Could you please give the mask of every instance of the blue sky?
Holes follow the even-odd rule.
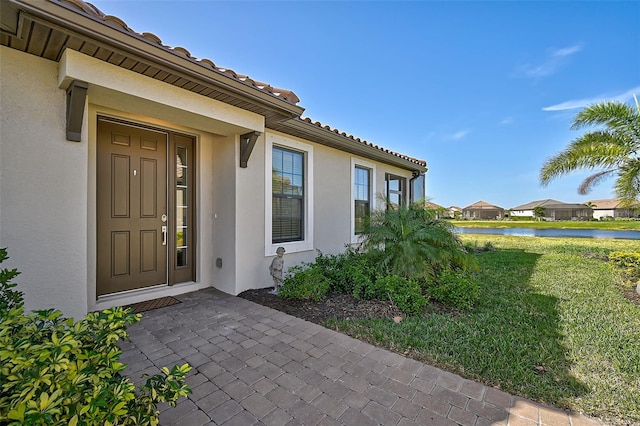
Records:
[[[572,117],[585,105],[609,98],[632,103],[632,94],[640,95],[640,1],[451,1],[377,2],[307,1],[303,2],[245,1],[157,1],[89,0],[105,13],[123,19],[134,31],[155,33],[165,45],[185,47],[196,58],[208,58],[216,64],[278,87],[295,91],[305,109],[304,116],[395,151],[428,161],[427,196],[440,205],[464,207],[481,199],[508,209],[533,200],[552,198],[571,203],[611,197],[613,180],[602,183],[588,196],[579,195],[576,188],[588,172],[558,179],[545,188],[539,185],[538,174],[544,160],[558,152],[582,132],[569,130]]]

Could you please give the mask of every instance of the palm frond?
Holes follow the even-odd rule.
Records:
[[[621,201],[621,207],[630,207],[636,204],[640,199],[640,159],[634,159],[620,168],[614,188],[616,195]]]
[[[596,185],[602,181],[610,177],[616,170],[614,169],[608,169],[610,170],[601,171],[590,176],[585,179],[581,184],[578,189],[578,193],[582,195],[586,195],[591,191],[592,187]]]
[[[588,106],[575,116],[571,128],[575,130],[591,126],[603,126],[603,128],[590,131],[571,142],[567,148],[558,154],[546,160],[541,169],[539,177],[541,184],[545,186],[558,177],[580,170],[600,170],[585,179],[578,188],[579,194],[586,194],[596,185],[614,173],[618,173],[615,185],[615,192],[618,197],[629,202],[640,197],[640,168],[637,164],[640,160],[640,109],[636,101],[636,108],[621,102],[608,101]]]
[[[638,121],[640,114],[634,108],[627,104],[620,102],[607,101],[588,106],[578,113],[574,117],[571,129],[576,130],[595,125],[602,125],[611,128],[618,128],[628,126],[632,126]]]
[[[415,204],[407,206],[397,206],[391,209],[373,212],[366,224],[363,236],[365,249],[381,251],[380,266],[389,272],[409,278],[416,277],[428,279],[442,271],[454,268],[465,268],[474,262],[468,260],[459,237],[453,231],[453,225],[443,220],[435,219],[433,214],[425,209],[424,204]]]

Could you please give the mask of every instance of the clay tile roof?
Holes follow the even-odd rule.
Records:
[[[538,200],[523,204],[512,208],[512,210],[533,210],[535,207],[553,205],[558,205],[567,204],[560,201],[552,199],[547,199],[543,200]]]
[[[79,13],[84,14],[109,26],[165,50],[183,59],[197,64],[207,69],[227,76],[256,89],[266,92],[291,104],[296,105],[300,100],[293,91],[274,87],[267,83],[255,80],[247,75],[237,73],[233,70],[216,65],[212,60],[204,58],[200,59],[193,57],[187,49],[182,47],[172,47],[164,45],[157,35],[147,32],[139,33],[129,28],[125,22],[117,17],[105,14],[95,6],[82,0],[50,0],[69,7]],[[426,161],[414,158],[395,152],[361,139],[308,118],[299,117],[300,120],[341,136],[354,143],[363,145],[386,153],[406,161],[423,167],[427,165]]]
[[[502,210],[502,207],[497,206],[481,200],[477,202],[464,208],[465,210],[468,209],[497,209]]]
[[[128,27],[124,21],[117,17],[105,14],[98,8],[90,3],[79,0],[57,0],[62,3],[76,10],[102,22],[107,25],[130,34],[136,37],[185,59],[189,60],[206,68],[226,75],[244,83],[258,90],[262,90],[291,104],[296,105],[300,100],[293,91],[285,89],[276,88],[264,83],[259,84],[247,76],[242,76],[236,73],[232,70],[216,66],[211,60],[205,59],[199,59],[192,56],[188,50],[182,47],[172,47],[164,45],[159,37],[154,34],[146,32],[142,33],[137,32]]]
[[[367,146],[392,155],[402,159],[421,166],[426,168],[427,164],[426,161],[418,159],[399,153],[395,152],[362,139],[358,138],[346,133],[339,130],[323,124],[318,121],[313,121],[310,117],[301,118],[301,120],[314,125],[318,127],[335,133],[349,139],[354,142],[360,144]]]
[[[621,202],[617,199],[603,199],[599,200],[594,200],[590,201],[595,207],[592,208],[594,209],[614,209],[619,207],[620,203]]]

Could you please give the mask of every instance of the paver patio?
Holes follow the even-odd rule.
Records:
[[[124,372],[139,383],[143,373],[157,374],[160,367],[187,362],[194,368],[186,379],[193,391],[188,398],[182,398],[176,407],[161,406],[161,425],[354,425],[534,425],[597,425],[601,423],[589,418],[538,404],[472,381],[289,315],[213,289],[207,289],[176,297],[183,303],[143,313],[142,321],[129,328],[131,342],[122,342],[123,354],[120,360],[129,365]]]

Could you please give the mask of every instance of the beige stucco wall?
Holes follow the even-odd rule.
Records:
[[[89,311],[213,286],[229,294],[237,294],[247,289],[267,287],[272,283],[268,271],[273,249],[266,241],[267,224],[265,218],[268,199],[265,177],[270,170],[267,138],[286,139],[312,149],[310,201],[310,244],[303,244],[285,254],[286,267],[315,260],[318,250],[327,253],[340,253],[351,240],[352,169],[354,157],[347,153],[273,131],[264,129],[264,117],[214,101],[74,52],[67,52],[60,64],[1,47],[0,70],[2,75],[0,145],[0,246],[8,246],[12,257],[7,266],[24,271],[18,280],[26,296],[27,308],[57,307],[70,316],[78,317]],[[97,117],[101,115],[190,134],[196,138],[197,162],[197,281],[131,292],[96,299],[96,149]],[[81,142],[67,142],[65,136],[65,87],[75,78],[89,82]],[[251,130],[262,131],[246,168],[239,168],[239,135]],[[375,164],[375,192],[383,192],[386,172],[406,177],[409,184],[409,171],[366,160]],[[222,260],[222,267],[215,266],[218,258]]]
[[[87,143],[67,142],[65,128],[65,91],[58,88],[56,63],[0,46],[0,108],[1,112],[0,133],[1,156],[0,161],[0,246],[8,248],[11,259],[2,267],[17,268],[23,273],[15,280],[19,283],[18,289],[25,293],[25,305],[28,310],[54,307],[61,308],[66,315],[77,317],[85,313],[87,292],[87,238],[86,204],[87,200]]]
[[[201,262],[210,264],[213,273],[212,286],[230,294],[236,294],[235,288],[236,276],[236,246],[235,235],[238,222],[235,215],[236,185],[236,171],[237,165],[235,158],[237,136],[222,137],[217,138],[212,146],[208,161],[213,165],[212,183],[211,181],[213,202],[210,211],[203,210],[202,215],[212,220],[212,230],[210,234],[200,233],[202,239],[210,239],[212,249],[210,253],[202,252]],[[215,263],[219,257],[222,261],[222,267],[218,267]]]
[[[312,262],[316,257],[319,250],[325,253],[339,253],[344,251],[346,245],[351,243],[351,213],[352,193],[351,172],[353,156],[351,154],[268,129],[266,134],[258,139],[247,169],[238,169],[237,193],[239,194],[236,200],[237,210],[237,224],[236,233],[238,266],[236,288],[238,293],[247,289],[267,287],[273,285],[267,269],[273,257],[265,241],[265,207],[266,197],[270,196],[266,190],[265,173],[270,166],[266,162],[268,146],[264,139],[271,137],[277,142],[283,140],[311,145],[313,152],[313,186],[311,206],[313,227],[311,249],[289,249],[287,243],[282,244],[288,250],[285,256],[285,269],[298,264]],[[408,186],[411,175],[409,171],[370,160],[355,158],[367,164],[373,164],[375,169],[375,186],[377,194],[383,192],[385,187],[385,173],[406,177]]]

